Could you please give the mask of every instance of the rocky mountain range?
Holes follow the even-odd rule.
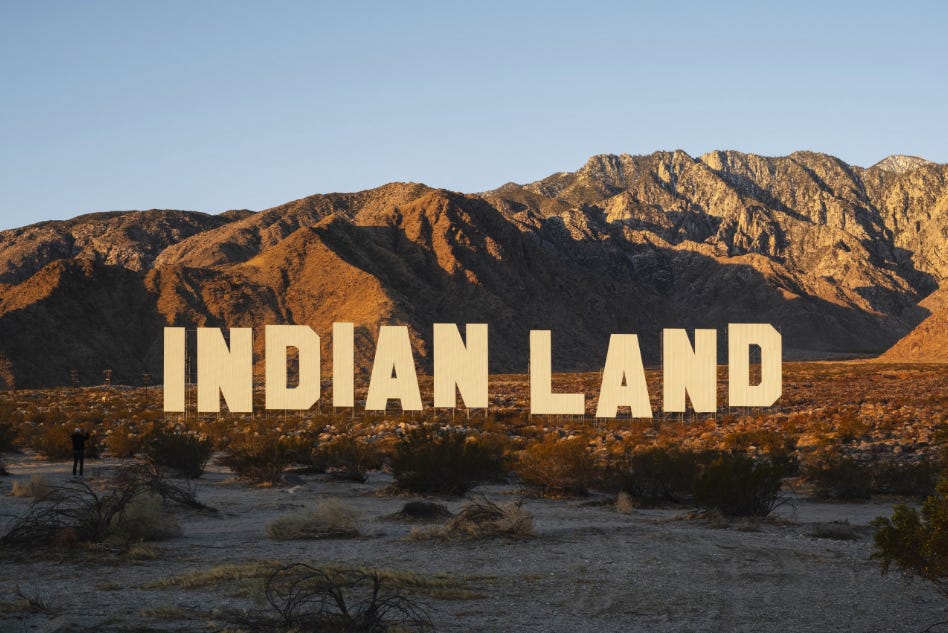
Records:
[[[428,367],[432,322],[489,323],[492,371],[525,371],[529,329],[552,329],[555,370],[599,369],[611,332],[638,332],[648,362],[658,362],[661,327],[724,328],[728,322],[771,322],[782,331],[786,358],[822,358],[880,354],[928,319],[935,324],[924,337],[945,337],[945,303],[932,297],[948,276],[948,166],[896,155],[863,169],[832,156],[804,151],[777,158],[719,150],[696,158],[679,151],[639,155],[596,155],[575,172],[561,172],[529,184],[508,183],[492,191],[469,195],[413,183],[393,183],[362,192],[315,195],[260,212],[233,211],[218,215],[162,210],[99,213],[0,232],[0,386],[50,386],[68,383],[70,369],[77,369],[82,383],[99,383],[104,369],[113,369],[113,382],[140,384],[144,371],[160,378],[163,325],[233,327],[285,323],[310,324],[324,339],[323,365],[328,369],[331,322],[356,322],[358,366],[368,371],[379,324],[408,324],[412,330],[420,369]],[[910,343],[897,360],[915,360]],[[943,351],[920,359],[948,361]],[[255,342],[262,353],[262,329]]]

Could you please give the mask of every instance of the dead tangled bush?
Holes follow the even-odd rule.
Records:
[[[126,546],[135,540],[169,538],[180,533],[173,518],[169,516],[163,504],[181,504],[193,508],[207,509],[194,498],[193,491],[169,484],[143,466],[136,465],[119,470],[103,490],[98,490],[82,480],[62,486],[50,486],[49,501],[35,501],[25,515],[14,520],[7,532],[0,539],[0,545],[30,548],[61,544],[111,542]]]
[[[504,453],[500,445],[460,431],[439,429],[429,424],[411,430],[398,442],[391,464],[397,487],[401,490],[424,493],[462,495],[480,483],[501,478],[504,474]]]
[[[554,497],[585,494],[598,474],[595,459],[588,449],[586,440],[580,436],[562,440],[556,437],[551,437],[527,447],[520,456],[516,472],[522,482],[541,496]]]
[[[498,504],[483,496],[467,501],[461,511],[442,526],[432,530],[417,530],[412,533],[412,538],[471,539],[502,538],[527,538],[533,535],[533,517],[522,507],[523,501]]]
[[[359,513],[336,499],[326,499],[309,510],[281,517],[268,524],[266,529],[269,537],[276,540],[295,540],[345,538],[352,538],[361,535],[358,525]]]
[[[303,564],[294,564],[277,569],[266,581],[265,590],[266,599],[279,616],[283,627],[299,633],[335,632],[342,633],[382,633],[386,631],[422,632],[434,630],[431,619],[422,607],[399,592],[397,587],[383,575],[377,572],[350,569],[326,570]]]

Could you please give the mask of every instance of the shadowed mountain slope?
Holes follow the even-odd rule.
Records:
[[[160,376],[162,325],[238,327],[282,323],[309,324],[324,338],[323,366],[328,369],[331,322],[356,322],[360,366],[369,368],[379,324],[409,324],[421,368],[428,368],[433,322],[488,322],[493,371],[525,371],[529,329],[552,328],[556,370],[600,368],[610,332],[638,332],[649,363],[658,360],[661,327],[724,328],[728,322],[770,322],[781,329],[788,359],[882,353],[931,315],[933,306],[921,302],[948,277],[948,166],[895,156],[865,170],[824,154],[804,152],[773,158],[720,150],[695,158],[677,150],[641,156],[599,155],[574,172],[562,172],[531,184],[509,184],[482,194],[463,194],[412,183],[394,183],[367,191],[312,196],[260,212],[229,212],[216,217],[194,212],[158,211],[97,214],[0,232],[0,381],[24,386],[64,384],[70,367],[79,369],[84,382],[97,382],[102,368],[113,367],[116,380],[137,383],[143,370]]]

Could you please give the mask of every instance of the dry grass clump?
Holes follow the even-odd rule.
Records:
[[[335,499],[328,499],[305,511],[280,517],[268,524],[266,529],[269,537],[276,540],[302,540],[357,537],[361,533],[358,526],[359,513]]]
[[[631,495],[624,491],[620,491],[617,496],[615,507],[618,512],[624,514],[631,514],[635,507],[635,503]]]
[[[47,499],[51,496],[52,491],[48,482],[44,476],[39,474],[34,474],[29,481],[19,480],[13,482],[12,493],[13,497],[22,498],[32,497],[38,501]]]
[[[439,528],[413,531],[412,538],[439,538],[449,540],[462,540],[496,538],[527,538],[534,535],[532,516],[522,507],[523,501],[498,504],[482,496],[476,499],[468,501],[459,513]]]
[[[181,535],[181,527],[175,517],[168,512],[160,495],[149,491],[134,498],[125,506],[112,528],[113,535],[123,538],[130,542],[167,540]]]
[[[157,589],[178,588],[189,589],[215,586],[227,583],[252,579],[260,579],[265,578],[281,567],[281,562],[272,560],[254,560],[240,563],[229,563],[218,565],[205,569],[188,573],[183,575],[164,578],[145,585],[144,589]]]

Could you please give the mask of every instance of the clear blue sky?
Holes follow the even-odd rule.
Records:
[[[646,2],[377,2],[66,2],[1,0],[0,13],[0,228],[113,209],[176,208],[218,212],[232,208],[262,209],[313,193],[360,190],[396,180],[410,180],[463,191],[482,191],[509,181],[527,182],[557,171],[577,169],[591,154],[681,148],[696,156],[712,149],[733,149],[777,156],[802,148],[832,153],[853,164],[868,165],[891,153],[908,153],[948,163],[948,4],[941,2]]]

